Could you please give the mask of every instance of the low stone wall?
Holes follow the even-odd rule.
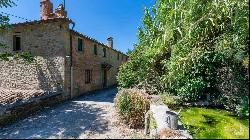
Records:
[[[145,130],[144,132],[146,136],[150,133],[149,138],[152,139],[192,139],[192,137],[184,127],[182,123],[180,122],[179,117],[179,111],[178,113],[168,108],[162,101],[159,95],[151,95],[150,98],[150,110],[146,113],[145,118]]]
[[[63,96],[63,93],[49,93],[49,94],[39,97],[33,98],[26,102],[17,102],[13,104],[4,105],[0,105],[0,126],[3,126],[8,124],[19,119],[21,119],[27,116],[31,113],[43,108],[66,100],[68,97]]]

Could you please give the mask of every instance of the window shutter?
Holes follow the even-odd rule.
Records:
[[[94,54],[97,55],[97,45],[94,45]]]
[[[79,38],[78,41],[78,51],[83,51],[83,40]]]
[[[103,53],[104,53],[103,57],[106,57],[106,48],[103,48]]]
[[[13,51],[16,51],[16,36],[14,34],[13,39]]]

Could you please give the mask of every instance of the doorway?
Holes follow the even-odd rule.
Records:
[[[103,86],[104,88],[107,87],[107,70],[105,68],[103,71]]]

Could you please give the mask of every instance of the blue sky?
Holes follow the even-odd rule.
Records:
[[[137,40],[136,36],[137,32],[137,28],[141,25],[141,21],[143,14],[143,7],[150,7],[154,4],[154,0],[66,0],[66,9],[68,12],[68,17],[72,19],[76,23],[75,30],[76,30],[95,39],[106,44],[106,40],[108,36],[112,36],[114,39],[114,48],[119,50],[125,53],[129,49],[133,49],[133,45]],[[10,8],[1,8],[0,11],[12,14],[18,16],[26,18],[30,20],[35,20],[39,19],[40,6],[39,4],[40,0],[13,0],[16,1],[17,6]],[[18,22],[22,22],[26,20],[24,20],[12,17],[10,15],[11,23]],[[58,4],[63,2],[63,0],[51,0],[54,5],[54,10],[58,5]]]

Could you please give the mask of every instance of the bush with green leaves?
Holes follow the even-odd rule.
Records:
[[[161,99],[164,104],[168,106],[168,108],[176,111],[180,108],[182,104],[182,100],[179,98],[178,97],[167,94],[161,94],[160,97],[161,95]]]
[[[119,91],[114,101],[115,103],[115,107],[120,119],[125,123],[127,124],[132,128],[139,128],[144,126],[145,116],[146,112],[148,111],[150,107],[150,103],[148,98],[143,91],[136,89],[123,89]]]
[[[210,95],[210,102],[216,102],[220,103],[230,110],[235,112],[236,108],[244,108],[243,101],[249,94],[249,52],[249,2],[246,0],[235,1],[237,0],[220,1],[206,0],[208,1],[194,0],[157,0],[151,10],[145,8],[145,14],[143,20],[143,26],[139,28],[138,35],[138,42],[135,46],[135,49],[129,53],[129,61],[122,66],[118,75],[119,86],[122,88],[134,87],[141,83],[155,89],[153,93],[169,92],[180,97],[185,101],[190,101],[205,100]]]

